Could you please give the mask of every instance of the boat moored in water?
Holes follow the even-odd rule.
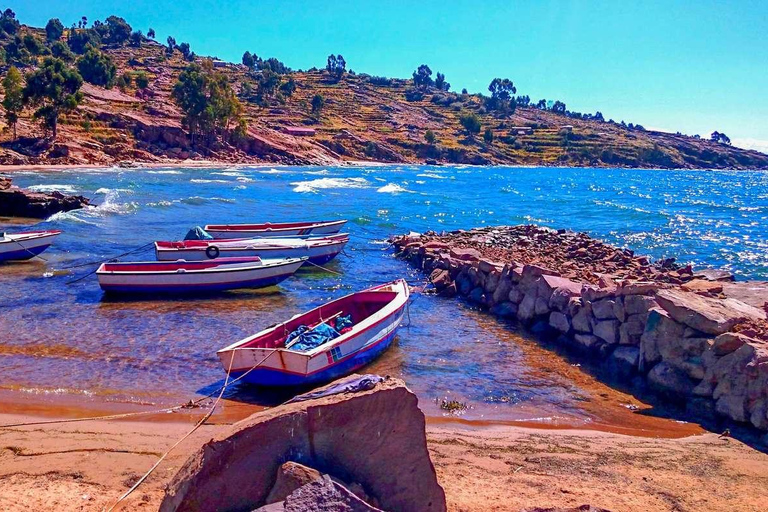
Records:
[[[260,288],[274,285],[293,275],[305,261],[301,258],[274,260],[264,260],[252,258],[221,258],[205,261],[135,262],[103,263],[96,272],[100,286],[105,292],[130,293],[180,293],[221,291],[242,288]]]
[[[245,224],[227,224],[221,225],[211,224],[204,227],[206,232],[216,239],[249,238],[259,238],[314,237],[338,233],[347,221],[342,219],[332,221],[277,223]]]
[[[309,262],[319,265],[326,263],[336,257],[343,249],[350,238],[346,233],[333,236],[301,239],[295,238],[271,239],[230,239],[208,240],[187,240],[175,242],[155,241],[155,250],[157,259],[161,261],[173,261],[179,259],[190,261],[199,261],[224,257],[260,257],[264,259],[291,258],[307,258]]]
[[[28,260],[38,255],[47,249],[61,232],[57,230],[45,230],[43,231],[33,231],[13,233],[0,233],[0,262],[18,260]]]
[[[405,280],[401,279],[340,298],[244,339],[217,352],[220,361],[232,379],[240,378],[244,381],[255,385],[289,387],[321,384],[351,373],[373,361],[390,346],[406,311],[409,289]]]

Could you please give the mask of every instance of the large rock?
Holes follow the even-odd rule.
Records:
[[[723,356],[732,353],[748,342],[754,342],[756,341],[740,333],[729,332],[720,335],[715,338],[712,349],[716,356]]]
[[[619,327],[620,323],[616,320],[604,320],[595,322],[592,328],[592,331],[594,335],[600,338],[609,344],[615,344],[619,342]]]
[[[639,347],[623,346],[619,346],[610,354],[610,360],[617,374],[623,377],[628,377],[637,371],[639,360]]]
[[[735,299],[714,299],[701,296],[694,293],[671,289],[659,291],[656,296],[657,302],[677,321],[700,331],[714,335],[722,334],[732,329],[738,322],[748,319],[765,319],[765,312]]]
[[[283,502],[264,506],[253,512],[381,512],[383,511],[368,504],[342,485],[333,481],[328,475],[324,475],[319,479],[311,481],[295,490],[287,496]]]
[[[0,217],[12,217],[45,218],[59,212],[65,212],[82,208],[90,204],[88,199],[82,196],[69,196],[56,191],[49,193],[39,193],[26,190],[10,185],[10,180],[2,182],[4,188],[0,188]]]
[[[641,337],[644,332],[646,323],[645,315],[639,314],[627,316],[625,323],[624,321],[620,327],[620,344],[625,345],[639,345]]]
[[[650,387],[656,391],[676,399],[683,399],[691,394],[696,384],[682,371],[665,362],[660,362],[653,367],[647,375],[647,379]]]
[[[424,414],[418,409],[416,396],[399,380],[391,379],[377,385],[374,389],[353,394],[336,395],[281,406],[258,413],[234,425],[230,431],[208,442],[186,462],[171,482],[160,508],[162,512],[177,511],[221,511],[252,510],[262,505],[275,482],[278,469],[285,461],[294,461],[334,475],[348,482],[357,482],[386,510],[419,511],[446,511],[445,493],[439,484],[427,450]]]
[[[648,311],[653,307],[657,305],[656,301],[651,297],[640,295],[628,295],[623,297],[623,303],[625,314],[629,316],[639,314],[647,315]]]
[[[639,367],[641,371],[646,371],[659,361],[661,360],[661,356],[658,345],[665,340],[670,339],[678,339],[683,338],[683,334],[685,330],[685,326],[672,319],[667,311],[659,308],[654,308],[649,312],[648,319],[645,326],[645,330],[640,339],[640,358]]]
[[[555,311],[550,314],[549,321],[549,325],[556,330],[566,335],[570,330],[570,322],[568,318],[565,314],[558,311]]]
[[[592,302],[592,307],[593,315],[599,320],[609,320],[617,318],[614,310],[615,304],[615,300],[609,299],[608,298]]]

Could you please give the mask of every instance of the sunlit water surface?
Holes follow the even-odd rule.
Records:
[[[110,169],[12,173],[16,184],[39,191],[56,190],[92,197],[97,207],[51,216],[38,227],[65,231],[44,255],[48,261],[0,266],[0,389],[27,397],[76,396],[86,401],[167,405],[215,389],[224,375],[214,351],[264,327],[343,294],[404,276],[413,284],[423,283],[423,276],[394,257],[384,241],[389,234],[411,231],[448,230],[486,225],[532,223],[584,231],[609,242],[657,257],[676,256],[680,261],[730,269],[741,278],[768,279],[768,173],[519,168],[390,166],[386,167],[307,168],[237,167],[221,169]],[[568,361],[545,350],[511,325],[504,325],[458,301],[420,295],[410,308],[411,325],[401,330],[395,345],[366,371],[403,377],[430,415],[442,414],[435,402],[445,398],[463,401],[471,407],[462,417],[479,420],[546,420],[559,417],[588,422],[604,420],[616,412],[594,404],[610,395],[609,389],[580,372]],[[352,238],[345,253],[328,266],[340,275],[306,270],[276,287],[261,291],[237,291],[206,299],[126,301],[104,298],[94,275],[70,284],[93,269],[92,265],[44,278],[45,272],[120,254],[155,240],[179,240],[190,227],[203,224],[346,218]],[[233,399],[250,402],[270,399],[241,386],[228,395]],[[153,259],[150,250],[123,259]],[[0,227],[12,232],[19,224],[7,222]],[[615,396],[610,406],[620,407],[624,396]]]

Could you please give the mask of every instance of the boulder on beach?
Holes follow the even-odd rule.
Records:
[[[417,404],[417,398],[399,379],[387,379],[370,390],[352,394],[339,394],[284,405],[258,413],[234,425],[229,432],[211,440],[191,456],[171,482],[160,508],[162,512],[179,511],[206,511],[253,510],[264,505],[277,480],[278,470],[284,462],[293,461],[344,481],[357,483],[384,510],[439,512],[446,510],[445,494],[438,482],[426,445],[425,418]]]
[[[40,193],[27,190],[14,186],[9,178],[0,178],[0,216],[9,217],[44,218],[62,211],[69,211],[82,208],[90,204],[88,199],[82,196],[69,196],[56,191],[49,193]]]

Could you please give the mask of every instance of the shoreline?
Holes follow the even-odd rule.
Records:
[[[300,164],[287,164],[276,162],[272,163],[268,162],[238,163],[219,161],[207,161],[193,160],[191,161],[156,162],[137,162],[133,165],[122,167],[117,163],[106,165],[84,164],[41,164],[19,165],[0,165],[0,173],[12,173],[22,171],[57,171],[73,169],[89,170],[98,169],[119,168],[124,170],[169,168],[176,169],[182,168],[191,169],[216,169],[234,167],[274,167],[278,168],[299,167],[379,167],[402,166],[472,168],[552,169],[580,169],[613,170],[666,171],[728,172],[754,172],[763,173],[768,172],[768,168],[758,169],[751,169],[729,168],[725,169],[705,168],[671,168],[649,167],[593,166],[510,164],[496,164],[486,165],[439,163],[435,165],[418,162],[345,161],[340,161],[331,165],[314,163]]]
[[[768,487],[757,484],[768,476],[768,457],[733,439],[720,439],[716,434],[706,433],[678,438],[641,438],[592,430],[557,430],[516,426],[488,426],[480,429],[426,422],[427,446],[451,511],[518,510],[536,505],[570,507],[586,504],[629,512],[668,508],[672,502],[681,510],[708,509],[754,510],[768,499]],[[0,470],[0,509],[12,511],[52,508],[67,510],[99,511],[109,506],[139,478],[177,440],[191,428],[192,415],[189,422],[143,421],[99,421],[0,429],[3,445],[0,456],[6,463]],[[117,510],[156,509],[164,497],[165,488],[190,455],[209,439],[229,430],[231,423],[206,424],[174,450],[153,475]],[[29,420],[29,416],[0,413],[0,423]],[[740,495],[739,503],[732,502],[733,495]]]

